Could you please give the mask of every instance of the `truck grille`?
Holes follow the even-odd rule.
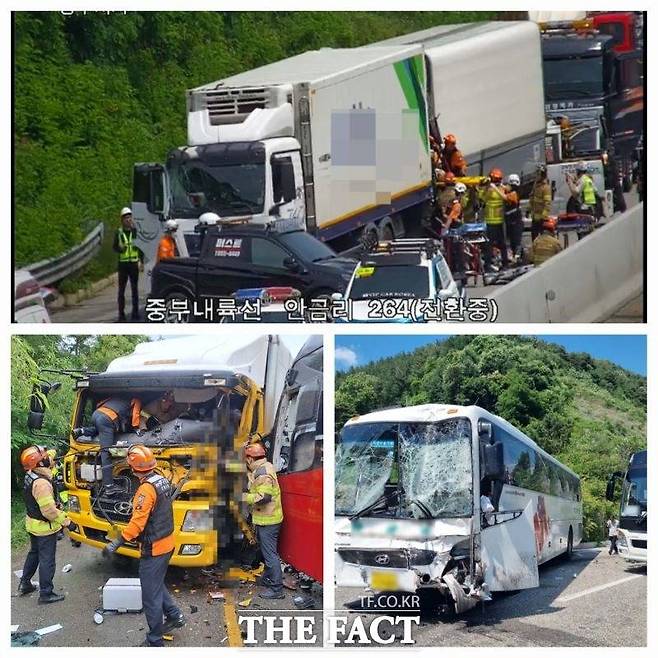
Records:
[[[243,122],[254,109],[264,109],[268,106],[269,95],[267,89],[263,87],[232,89],[231,88],[219,89],[204,92],[204,101],[208,112],[211,125],[219,125],[239,123]]]
[[[131,517],[132,511],[132,498],[115,498],[111,499],[96,499],[92,506],[93,513],[101,520],[110,520],[116,522],[127,523]]]

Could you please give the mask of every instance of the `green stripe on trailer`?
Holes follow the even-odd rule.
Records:
[[[422,55],[418,55],[411,58],[399,61],[394,64],[394,68],[409,108],[418,112],[419,128],[419,133],[425,150],[429,153],[429,142],[427,128],[427,114],[424,91],[425,87],[425,72],[423,59]]]

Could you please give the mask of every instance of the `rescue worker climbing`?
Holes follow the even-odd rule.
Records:
[[[542,223],[547,219],[551,209],[552,195],[550,184],[547,177],[547,171],[545,165],[541,165],[537,167],[536,177],[530,194],[528,211],[531,218],[531,236],[533,240],[541,234],[542,228]]]
[[[454,185],[455,197],[446,209],[446,217],[443,226],[446,231],[460,229],[463,225],[463,217],[464,213],[462,204],[462,200],[467,191],[466,185],[460,182]],[[464,245],[461,240],[450,237],[449,240],[450,268],[456,279],[462,279],[465,272],[464,253]]]
[[[577,204],[576,211],[585,214],[596,216],[596,206],[597,202],[595,186],[591,178],[587,173],[587,165],[583,160],[577,164],[575,180],[572,175],[567,174],[566,180],[571,192],[572,197]]]
[[[265,567],[260,583],[267,588],[258,595],[265,599],[284,599],[283,580],[280,558],[278,552],[278,539],[283,519],[283,514],[279,484],[274,466],[266,460],[266,453],[262,443],[252,443],[245,448],[245,462],[248,473],[248,491],[244,496],[244,500],[251,508],[252,520],[261,550]]]
[[[520,177],[516,174],[510,174],[508,178],[508,189],[505,204],[505,224],[507,235],[509,239],[511,250],[514,258],[520,259],[522,253],[523,219],[520,206]]]
[[[507,200],[507,192],[502,184],[503,172],[497,168],[493,168],[488,177],[479,187],[478,198],[484,209],[483,218],[486,224],[488,241],[485,245],[484,253],[485,259],[485,271],[492,272],[493,247],[497,247],[500,251],[502,267],[506,268],[509,263],[504,228],[504,205]]]
[[[137,233],[130,208],[124,207],[121,211],[121,225],[117,230],[114,237],[113,249],[118,255],[118,318],[120,322],[126,321],[125,308],[125,292],[128,281],[130,282],[132,301],[132,308],[131,319],[135,321],[139,320],[139,300],[138,285],[139,273],[143,268],[144,253],[135,245]]]
[[[163,635],[174,629],[183,627],[187,621],[167,589],[165,582],[168,565],[174,550],[174,526],[172,500],[172,488],[168,479],[155,471],[157,463],[153,452],[145,445],[133,445],[128,450],[127,461],[134,475],[140,482],[132,502],[132,516],[123,531],[103,549],[103,555],[107,557],[116,552],[126,541],[139,543],[140,550],[139,573],[143,608],[149,628],[142,646],[164,646]]]
[[[462,153],[457,147],[457,141],[455,135],[451,134],[447,134],[444,138],[443,143],[443,159],[446,170],[446,172],[451,172],[454,176],[459,177],[466,176],[467,164]]]
[[[115,443],[115,433],[139,429],[151,425],[151,415],[142,410],[142,403],[140,399],[136,398],[131,399],[119,397],[112,397],[99,402],[91,417],[92,426],[76,428],[71,431],[75,439],[83,436],[98,437],[100,446],[100,454],[102,473],[103,494],[109,497],[114,496],[123,491],[114,481],[112,473],[113,465],[109,450]]]
[[[25,595],[37,590],[30,580],[39,568],[39,603],[52,603],[64,600],[65,594],[55,594],[53,582],[56,566],[57,533],[64,527],[74,531],[78,528],[67,516],[63,510],[57,508],[52,477],[53,458],[43,446],[31,446],[22,451],[20,459],[25,472],[23,493],[26,509],[25,527],[30,537],[30,549],[26,557],[18,588],[20,594]]]
[[[159,241],[156,259],[157,262],[178,257],[178,252],[176,244],[175,235],[178,229],[178,222],[174,219],[169,219],[164,222],[165,233]]]
[[[544,221],[542,234],[533,241],[532,250],[532,261],[535,266],[539,266],[555,255],[562,251],[562,246],[555,234],[557,226],[556,220],[551,217]]]

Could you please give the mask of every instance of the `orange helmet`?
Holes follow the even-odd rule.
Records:
[[[445,175],[444,180],[446,184],[454,184],[455,182],[455,175],[451,172],[447,172]]]
[[[502,180],[504,176],[503,172],[499,169],[498,168],[494,168],[490,171],[489,176],[490,180],[498,181],[502,181]]]
[[[37,445],[35,446],[31,446],[23,450],[21,454],[20,460],[23,467],[26,471],[31,470],[39,466],[49,466],[52,464],[52,460],[46,448]]]
[[[543,228],[554,232],[557,227],[557,222],[555,218],[549,217],[544,220],[542,224]]]
[[[444,138],[444,144],[447,145],[455,145],[457,141],[456,136],[453,134],[446,134]]]
[[[266,452],[264,446],[260,442],[247,445],[245,449],[245,457],[260,458],[266,456]]]
[[[138,472],[147,472],[153,470],[156,465],[156,459],[151,449],[143,445],[133,445],[128,449],[127,461],[132,470]]]

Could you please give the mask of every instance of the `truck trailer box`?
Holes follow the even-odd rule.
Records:
[[[457,135],[459,147],[469,164],[469,175],[486,174],[493,165],[508,173],[517,173],[526,179],[534,175],[536,165],[543,161],[543,144],[545,128],[541,41],[539,27],[531,21],[513,21],[444,25],[386,40],[371,46],[421,45],[426,59],[430,120],[435,118],[442,135],[450,133]]]
[[[384,214],[401,210],[430,197],[431,173],[426,105],[426,70],[421,46],[413,45],[311,51],[188,91],[188,141],[190,145],[251,142],[294,137],[301,146],[304,181],[304,192],[308,229],[317,229],[324,240],[379,219]]]

